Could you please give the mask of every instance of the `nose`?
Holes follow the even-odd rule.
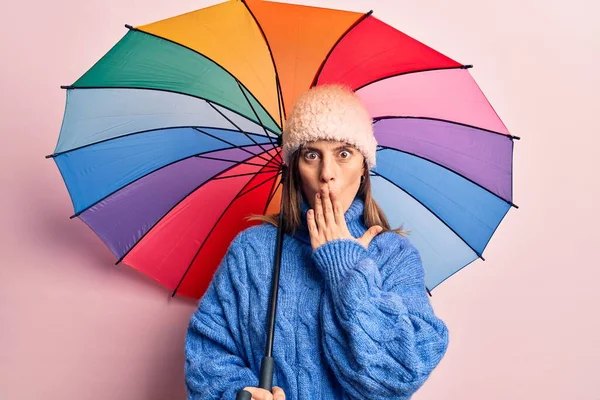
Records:
[[[330,159],[330,157],[323,157],[321,164],[320,177],[320,181],[323,183],[329,183],[335,179],[335,166],[333,160]]]

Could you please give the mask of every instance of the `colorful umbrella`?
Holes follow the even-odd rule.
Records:
[[[254,0],[228,2],[143,26],[129,27],[127,34],[78,80],[67,88],[66,112],[53,157],[66,185],[77,217],[84,221],[106,244],[120,262],[141,271],[180,295],[201,298],[232,238],[251,223],[244,218],[250,214],[277,213],[281,198],[279,138],[285,116],[299,94],[310,86],[328,83],[346,83],[359,93],[375,119],[375,134],[380,146],[372,180],[374,195],[392,224],[412,231],[410,239],[420,252],[426,273],[426,287],[430,290],[481,255],[497,227],[512,205],[512,166],[513,138],[469,73],[468,68],[375,18],[371,13],[359,13]]]

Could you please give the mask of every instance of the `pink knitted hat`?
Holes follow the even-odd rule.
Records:
[[[284,163],[288,166],[292,154],[300,147],[309,142],[321,140],[332,140],[345,142],[357,148],[363,155],[369,168],[375,167],[376,161],[376,150],[377,144],[373,131],[372,118],[356,93],[346,86],[335,84],[328,84],[314,87],[306,91],[298,98],[287,119],[283,132],[282,143],[283,143],[282,154]]]

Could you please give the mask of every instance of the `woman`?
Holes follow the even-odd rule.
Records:
[[[256,387],[266,340],[266,327],[277,217],[262,218],[268,222],[242,231],[232,242],[208,289],[191,318],[186,341],[186,384],[190,399],[234,399],[238,390],[244,388],[252,393],[254,399],[409,399],[423,384],[445,354],[448,344],[448,327],[434,314],[424,284],[424,272],[418,252],[400,230],[393,231],[371,195],[369,171],[375,164],[376,141],[373,135],[372,120],[356,94],[341,85],[325,85],[310,89],[298,99],[287,121],[283,136],[283,160],[288,165],[284,195],[284,236],[273,356],[275,360],[274,393]]]

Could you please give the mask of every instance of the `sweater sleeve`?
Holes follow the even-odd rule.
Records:
[[[313,259],[327,282],[326,290],[327,296],[321,309],[324,333],[322,339],[325,354],[334,374],[348,395],[354,399],[409,399],[424,383],[432,371],[440,362],[448,347],[448,331],[446,325],[435,315],[428,298],[424,284],[424,274],[419,253],[407,240],[394,238],[386,250],[387,260],[380,270],[365,248],[356,241],[345,239],[331,241],[320,247],[313,254]]]
[[[250,368],[242,350],[243,346],[241,337],[240,320],[244,313],[239,304],[248,304],[235,298],[245,293],[239,290],[240,284],[245,279],[239,271],[245,271],[243,245],[239,237],[234,240],[190,320],[185,343],[185,383],[188,394],[188,400],[208,400],[215,399],[234,400],[238,391],[247,386],[258,386],[258,377]]]

